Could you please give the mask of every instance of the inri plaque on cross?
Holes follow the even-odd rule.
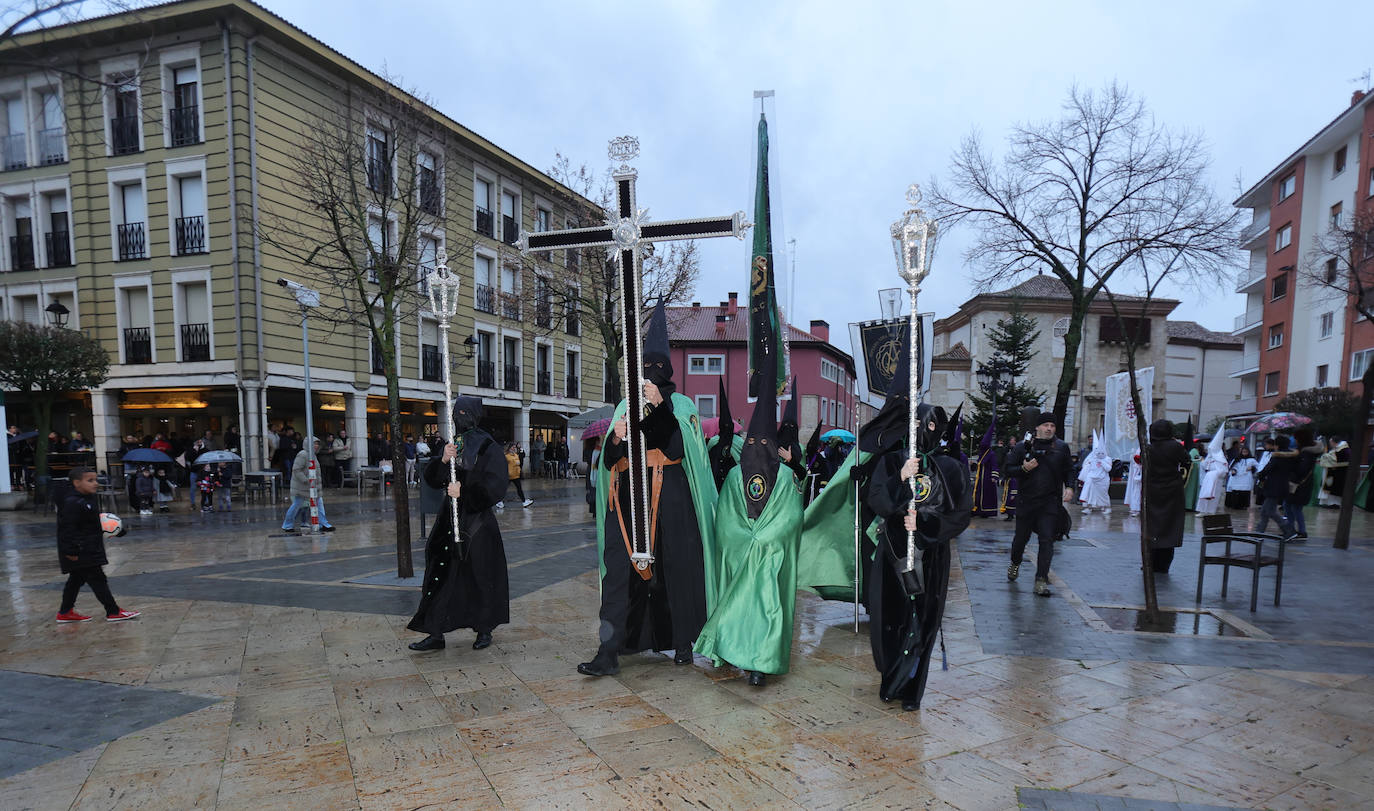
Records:
[[[742,238],[750,226],[743,211],[727,216],[648,222],[646,209],[637,209],[635,187],[637,171],[627,164],[640,154],[637,138],[625,136],[610,141],[609,158],[621,164],[612,174],[616,189],[616,211],[606,211],[606,225],[536,233],[521,232],[518,245],[523,253],[605,247],[615,249],[620,290],[620,314],[624,349],[622,353],[622,394],[627,402],[630,522],[632,562],[641,573],[647,573],[653,561],[651,540],[648,536],[647,506],[648,479],[644,437],[638,426],[645,413],[642,373],[643,330],[641,276],[642,246],[652,242],[727,236]]]

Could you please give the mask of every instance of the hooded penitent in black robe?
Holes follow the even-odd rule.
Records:
[[[1146,503],[1145,508],[1146,533],[1152,550],[1152,568],[1159,573],[1167,573],[1174,555],[1174,549],[1181,546],[1183,539],[1185,507],[1184,501],[1185,479],[1191,463],[1189,455],[1174,437],[1172,423],[1164,418],[1151,424],[1149,431],[1151,441],[1148,466],[1143,472]]]
[[[501,500],[508,486],[508,465],[499,444],[474,423],[480,418],[480,399],[459,396],[454,407],[458,436],[457,481],[462,485],[458,506],[461,544],[453,539],[450,500],[446,495],[426,545],[426,567],[419,608],[407,628],[434,636],[465,627],[486,634],[499,625],[509,623],[509,593],[507,568],[502,537],[491,507]],[[428,485],[445,491],[450,483],[449,465],[442,461],[441,444],[423,473]],[[460,406],[467,412],[460,418]]]

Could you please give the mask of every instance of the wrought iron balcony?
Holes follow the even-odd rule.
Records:
[[[208,324],[200,323],[198,324],[183,324],[180,328],[182,362],[210,361],[210,337]]]
[[[441,207],[441,195],[435,179],[432,173],[427,173],[421,176],[418,189],[420,209],[432,215],[439,216]]]
[[[551,379],[551,373],[547,371],[537,373],[536,388],[536,394],[548,396],[552,394]]]
[[[494,237],[494,224],[493,215],[491,211],[485,208],[480,207],[476,207],[475,222],[476,231],[480,234],[489,237]]]
[[[431,345],[421,345],[421,378],[426,381],[442,381],[442,359],[439,346]]]
[[[65,163],[67,158],[64,128],[59,127],[40,130],[38,134],[39,158],[41,165],[51,165]]]
[[[170,111],[171,143],[174,147],[200,143],[199,124],[199,105],[188,105],[183,107],[174,108]]]
[[[505,364],[503,372],[503,384],[502,388],[507,391],[519,392],[521,388],[520,370],[519,366],[515,365]]]
[[[575,272],[579,271],[580,258],[579,250],[565,250],[565,264],[566,268]]]
[[[514,245],[518,239],[518,224],[513,216],[502,215],[502,240],[507,244]]]
[[[496,312],[495,305],[495,291],[490,285],[477,284],[475,287],[475,309],[481,312],[493,314]]]
[[[120,155],[140,152],[139,139],[139,118],[135,116],[118,116],[110,119],[111,139],[111,147],[113,154]]]
[[[565,331],[566,335],[574,337],[580,336],[580,322],[578,316],[575,312],[568,312],[565,317]]]
[[[0,136],[0,159],[3,163],[3,170],[6,171],[22,169],[27,167],[27,134],[22,132]]]
[[[580,397],[580,379],[576,376],[567,376],[565,383],[565,396],[569,398],[576,399]]]
[[[366,163],[368,188],[373,191],[385,193],[389,193],[391,189],[391,176],[390,167],[385,160],[376,158],[368,158]]]
[[[141,222],[121,224],[117,226],[118,238],[118,255],[119,261],[125,261],[146,258],[147,254],[145,231],[145,224]]]
[[[33,270],[35,266],[34,245],[32,239],[28,236],[10,236],[10,252],[11,270],[19,271],[24,270]]]
[[[548,300],[536,302],[535,321],[537,326],[541,328],[550,328],[552,325],[552,306],[550,302]]]
[[[503,292],[498,294],[501,306],[501,317],[512,320],[520,320],[521,315],[519,295],[515,293]]]
[[[73,266],[69,231],[56,231],[45,234],[45,245],[47,253],[47,267],[52,268]]]
[[[482,388],[495,389],[495,366],[494,361],[489,361],[479,360],[476,365],[477,373],[477,386]]]
[[[123,330],[125,355],[124,362],[128,364],[146,364],[152,362],[150,328],[127,328]]]
[[[199,254],[207,252],[204,216],[194,216],[176,218],[175,225],[176,241],[178,255]]]

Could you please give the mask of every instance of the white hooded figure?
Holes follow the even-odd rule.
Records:
[[[1097,507],[1105,512],[1110,509],[1110,498],[1109,494],[1111,463],[1098,433],[1094,431],[1093,450],[1082,463],[1079,478],[1081,484],[1080,499],[1084,504],[1084,513],[1088,512]]]
[[[1208,452],[1201,464],[1202,476],[1196,509],[1198,514],[1207,515],[1217,513],[1224,499],[1229,471],[1229,464],[1225,458],[1223,447],[1224,430],[1219,427],[1208,446]]]
[[[1132,454],[1128,473],[1125,500],[1131,517],[1138,516],[1141,508],[1141,497],[1143,473],[1143,468],[1141,464],[1140,449],[1137,447]]]

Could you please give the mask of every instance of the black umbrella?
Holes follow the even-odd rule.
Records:
[[[33,431],[25,432],[9,437],[8,442],[11,445],[31,439],[36,438],[38,431]]]

